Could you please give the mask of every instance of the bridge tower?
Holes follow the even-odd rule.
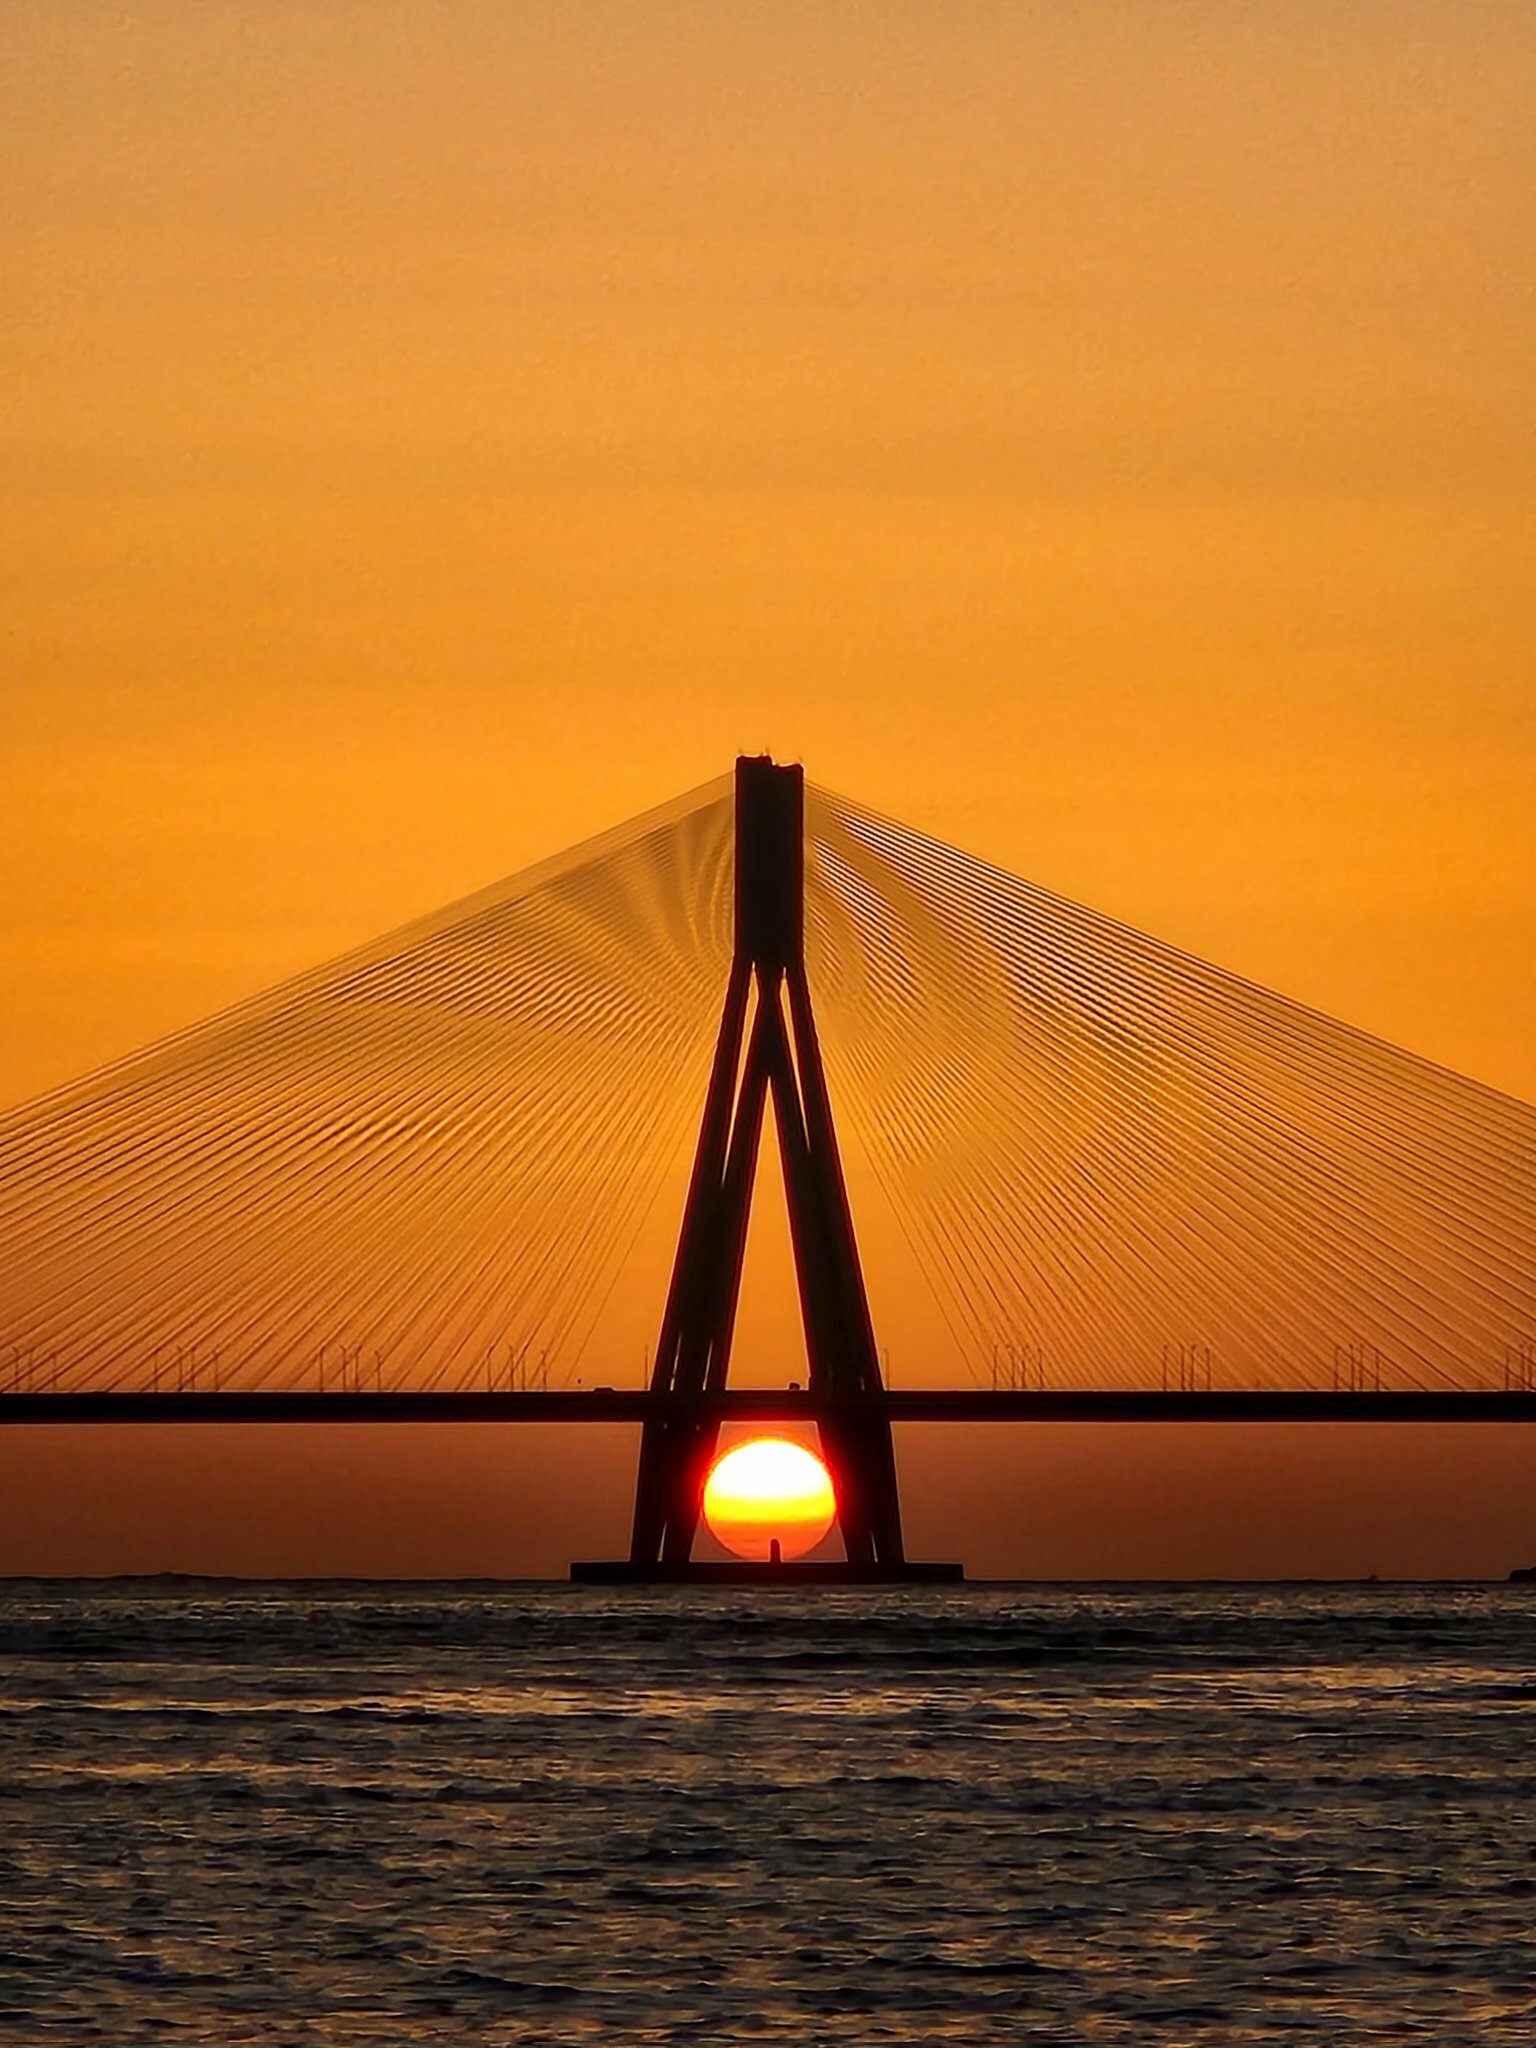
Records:
[[[809,1403],[833,1480],[848,1574],[864,1578],[958,1576],[956,1568],[909,1565],[905,1559],[891,1428],[879,1402],[884,1386],[835,1131],[804,958],[804,782],[801,768],[744,756],[735,765],[735,947],[650,1388],[658,1410],[643,1426],[631,1547],[627,1564],[574,1566],[579,1577],[674,1579],[712,1571],[691,1563],[706,1478],[718,1444],[719,1418],[699,1400],[726,1387],[763,1118],[771,1098],[781,1159],[809,1371]]]

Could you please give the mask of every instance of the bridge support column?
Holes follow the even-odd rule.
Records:
[[[582,1577],[633,1578],[707,1576],[713,1568],[691,1563],[705,1480],[716,1450],[719,1424],[692,1411],[691,1400],[726,1387],[763,1119],[771,1097],[781,1155],[812,1396],[817,1398],[822,1454],[832,1475],[847,1566],[825,1568],[841,1577],[934,1577],[936,1568],[910,1568],[905,1559],[891,1429],[885,1416],[854,1404],[883,1392],[877,1349],[835,1132],[805,966],[803,938],[804,800],[802,770],[744,757],[736,768],[735,944],[716,1048],[651,1382],[652,1395],[677,1398],[678,1408],[643,1425],[630,1556],[626,1565],[574,1567]]]

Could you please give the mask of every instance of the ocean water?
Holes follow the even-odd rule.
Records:
[[[147,1584],[0,1587],[0,2043],[249,2044],[826,2043],[1530,2043],[1536,2040],[1536,1588],[1037,1588],[625,1592],[545,1586]]]

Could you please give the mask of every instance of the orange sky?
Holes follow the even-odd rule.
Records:
[[[520,4],[94,5],[13,0],[0,24],[6,200],[0,231],[0,510],[7,538],[0,828],[0,1098],[12,1102],[722,770],[740,746],[805,758],[813,776],[1067,893],[1512,1091],[1536,1097],[1536,690],[1529,659],[1536,398],[1536,24],[1526,0],[1139,4]],[[351,1496],[324,1449],[225,1448],[304,1540],[258,1536],[248,1508],[198,1496],[181,1447],[131,1442],[136,1472],[164,1460],[147,1523],[110,1488],[45,1539],[41,1509],[0,1533],[0,1562],[403,1564],[397,1536],[322,1536],[306,1473],[325,1470],[344,1530],[370,1525],[366,1501],[441,1482],[430,1524],[482,1449],[373,1448]],[[1081,1473],[1054,1498],[1049,1546],[1020,1489],[1000,1569],[1071,1556],[1112,1569],[1135,1518]],[[1536,1434],[1519,1470],[1447,1449],[1472,1526],[1445,1540],[1446,1569],[1506,1568],[1536,1472]],[[1216,1465],[1199,1459],[1145,1497],[1196,1502],[1169,1556],[1226,1557]],[[926,1438],[940,1549],[999,1547],[948,1482],[969,1458]],[[1333,1561],[1419,1557],[1404,1485]],[[451,1557],[527,1558],[486,1508]],[[1315,1556],[1261,1498],[1254,1557]],[[64,1514],[63,1439],[23,1455]],[[1332,1480],[1275,1443],[1290,1488],[1320,1502]]]

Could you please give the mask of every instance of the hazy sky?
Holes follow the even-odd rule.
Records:
[[[4,607],[0,1100],[14,1101],[722,770],[741,746],[804,758],[814,778],[1500,1086],[1536,1097],[1536,684],[1530,657],[1536,464],[1536,17],[1527,0],[1101,0],[603,4],[603,0],[201,0],[130,7],[9,0],[0,12],[0,310]]]

